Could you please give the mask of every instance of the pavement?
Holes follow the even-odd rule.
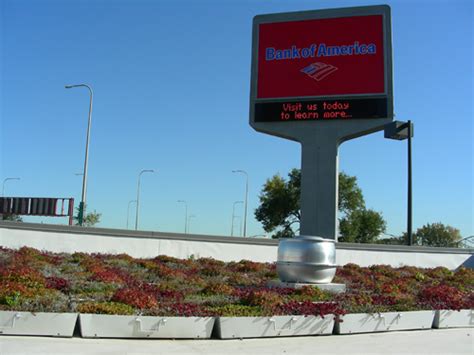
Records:
[[[0,336],[0,355],[37,354],[112,354],[116,355],[149,354],[217,354],[221,355],[242,354],[299,354],[339,354],[343,355],[360,354],[462,354],[474,355],[474,328],[458,328],[454,329],[439,329],[344,335],[316,336],[248,339],[238,340],[201,340],[99,339],[33,337],[25,336]]]

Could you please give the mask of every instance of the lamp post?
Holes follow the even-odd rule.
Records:
[[[137,202],[136,209],[136,213],[135,230],[138,230],[139,216],[139,210],[140,192],[140,179],[142,174],[147,172],[152,173],[154,173],[154,170],[148,169],[150,170],[143,170],[139,173],[138,178],[137,191],[137,195],[136,204]]]
[[[413,245],[412,220],[412,148],[411,141],[414,134],[413,132],[414,124],[409,120],[406,122],[394,121],[386,125],[384,129],[384,137],[389,139],[402,140],[407,139],[408,143],[408,147],[407,151],[408,155],[407,180],[408,180],[407,195],[407,231],[408,245]]]
[[[82,194],[81,201],[79,205],[78,222],[81,227],[83,224],[83,216],[85,215],[86,203],[87,182],[88,164],[88,156],[90,135],[91,123],[92,108],[93,100],[93,90],[89,85],[85,84],[78,84],[74,85],[66,85],[65,88],[68,89],[78,87],[84,87],[88,88],[90,95],[90,100],[87,131],[85,157],[83,175]]]
[[[131,200],[128,202],[127,215],[126,229],[129,229],[129,218],[130,206],[132,203],[136,203],[138,201],[136,200]]]
[[[233,219],[233,221],[235,221],[237,220],[239,223],[237,224],[238,230],[238,236],[242,236],[242,217],[240,216],[234,216]],[[234,222],[234,226],[236,223]],[[233,236],[232,234],[231,236]]]
[[[246,177],[246,187],[245,196],[244,215],[244,229],[243,236],[246,237],[247,229],[247,215],[248,197],[248,175],[246,171],[242,170],[234,170],[231,172],[236,173],[241,173],[245,175]]]
[[[184,233],[187,234],[187,210],[188,212],[187,202],[184,200],[179,200],[176,202],[180,203],[184,203],[185,207],[185,220],[184,229]]]
[[[192,214],[188,216],[187,225],[187,230],[189,233],[190,229],[190,222],[191,218],[195,218],[197,216]]]
[[[235,201],[233,204],[232,216],[231,225],[231,236],[233,236],[234,225],[235,213],[235,208],[236,204],[243,203],[243,201]]]
[[[5,183],[10,180],[22,180],[18,177],[8,177],[3,180],[2,189],[2,196],[5,196]]]

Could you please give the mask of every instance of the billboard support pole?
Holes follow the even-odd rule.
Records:
[[[384,5],[333,9],[262,15],[254,17],[253,24],[252,59],[250,99],[250,125],[260,132],[299,142],[302,146],[301,185],[300,207],[301,211],[300,235],[292,239],[282,239],[279,243],[277,263],[277,273],[283,282],[330,283],[336,272],[335,244],[337,237],[338,185],[338,148],[343,142],[382,130],[393,118],[392,65],[390,8]]]
[[[336,139],[325,134],[324,130],[316,132],[316,139],[302,143],[301,186],[301,214],[300,235],[318,236],[324,238],[337,240],[338,180],[338,144]]]

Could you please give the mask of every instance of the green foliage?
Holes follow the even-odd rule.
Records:
[[[83,218],[83,226],[86,227],[92,227],[99,223],[100,223],[101,216],[102,214],[95,211],[87,213],[86,214]],[[76,210],[76,216],[74,216],[75,225],[79,225],[79,216],[78,218],[79,212],[79,207],[77,207]]]
[[[55,290],[49,290],[43,289],[33,295],[21,295],[14,300],[14,303],[9,306],[9,310],[19,310],[29,312],[69,312],[69,298],[65,295],[59,291]]]
[[[244,305],[236,304],[223,305],[225,306],[211,307],[208,308],[210,312],[219,316],[226,317],[255,317],[262,316],[262,311],[260,307]]]
[[[6,305],[10,306],[8,307],[13,307],[17,305],[19,302],[21,294],[17,291],[16,291],[9,295],[6,295],[4,299]]]
[[[201,292],[206,295],[215,295],[219,294],[224,295],[230,295],[234,292],[234,288],[224,283],[210,282],[207,286],[203,288]]]
[[[338,179],[339,186],[338,207],[340,212],[347,215],[354,211],[365,208],[365,202],[363,196],[362,191],[357,184],[357,178],[354,176],[350,176],[342,172],[339,175],[339,181]]]
[[[292,300],[305,301],[310,301],[315,302],[326,301],[330,300],[333,296],[333,294],[327,291],[322,290],[317,287],[309,286],[303,286],[302,288],[295,290],[294,296],[292,296]]]
[[[429,223],[418,229],[413,235],[415,243],[421,245],[425,246],[442,247],[458,247],[462,239],[461,235],[459,230],[451,226],[440,223],[436,223],[430,224]]]
[[[274,292],[264,290],[262,291],[252,291],[242,297],[242,302],[247,305],[252,306],[257,306],[263,309],[272,309],[279,305],[283,304],[284,298],[280,295]]]
[[[267,180],[260,195],[260,205],[255,212],[256,219],[262,223],[266,232],[273,232],[272,238],[294,237],[300,220],[301,171],[293,168],[288,175],[287,181],[278,174]],[[365,204],[362,192],[357,183],[357,178],[341,172],[339,176],[339,192],[338,201],[339,211],[342,215],[341,224],[341,241],[365,243],[370,243],[375,241],[380,233],[385,231],[386,225],[382,215],[372,210],[365,209]]]
[[[386,230],[386,223],[381,214],[372,210],[360,209],[351,212],[340,221],[340,230],[341,236],[338,240],[342,242],[363,243],[373,243],[377,240],[378,236]]]
[[[98,314],[121,315],[133,315],[134,311],[133,307],[129,306],[129,305],[117,302],[86,302],[77,306],[76,311],[81,313]]]
[[[294,168],[288,175],[288,180],[283,179],[280,175],[276,175],[267,180],[260,195],[260,206],[256,209],[255,214],[256,219],[262,223],[265,231],[270,232],[276,231],[278,237],[293,237],[295,233],[292,226],[300,222],[300,197],[301,175],[300,170]]]
[[[0,214],[0,220],[8,221],[19,222],[23,222],[22,218],[20,216],[13,214]]]

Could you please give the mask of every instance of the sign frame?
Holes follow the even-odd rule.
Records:
[[[253,20],[253,29],[249,123],[256,131],[299,142],[302,146],[301,181],[301,205],[300,236],[316,236],[324,238],[337,240],[338,230],[337,212],[338,208],[338,148],[345,141],[383,130],[385,125],[393,121],[393,90],[391,11],[388,5],[369,6],[272,14],[255,16]],[[272,99],[257,98],[258,59],[259,37],[259,25],[271,23],[360,16],[369,16],[372,15],[383,15],[384,84],[386,91],[382,94],[355,94],[340,96],[297,97]],[[277,102],[284,102],[290,100],[343,100],[353,98],[387,98],[387,117],[377,118],[338,119],[316,120],[255,122],[255,106],[260,103]]]
[[[376,6],[369,6],[294,12],[260,15],[255,16],[253,20],[251,76],[250,101],[250,124],[255,130],[284,138],[301,142],[301,133],[313,125],[320,127],[327,126],[335,126],[340,133],[341,142],[350,139],[379,130],[380,126],[393,120],[393,83],[391,27],[391,11],[389,5],[378,5]],[[259,25],[264,24],[311,20],[339,18],[372,15],[381,15],[383,19],[383,50],[384,72],[384,94],[363,94],[312,96],[268,98],[257,98],[258,78]],[[329,100],[340,101],[352,99],[387,99],[387,117],[380,118],[338,119],[295,121],[285,121],[259,122],[255,120],[256,106],[262,103],[280,103],[292,101],[299,101],[303,102],[310,101]],[[366,129],[371,131],[365,134]]]

